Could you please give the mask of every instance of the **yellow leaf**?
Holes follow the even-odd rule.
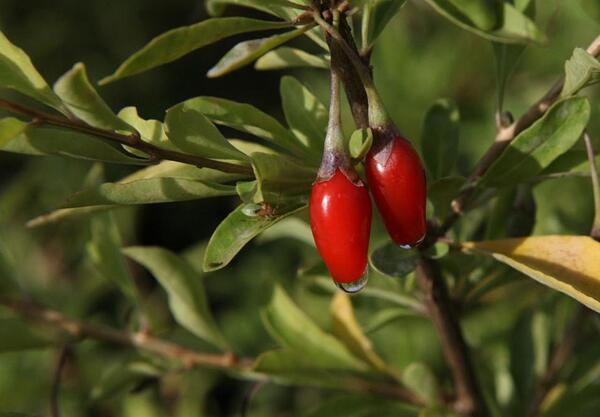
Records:
[[[368,363],[376,369],[384,372],[388,372],[386,364],[374,350],[371,342],[364,334],[360,326],[355,317],[350,298],[347,294],[338,291],[333,298],[330,307],[333,324],[333,332],[348,348],[354,354]]]
[[[485,253],[538,281],[545,285],[569,295],[593,310],[600,313],[600,243],[587,236],[560,236],[540,236],[478,242],[467,242],[462,244],[463,249]]]

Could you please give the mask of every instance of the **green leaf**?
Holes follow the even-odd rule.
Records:
[[[0,417],[37,417],[37,415],[21,413],[17,412],[1,412],[0,410]]]
[[[70,208],[103,205],[130,205],[163,203],[177,201],[184,201],[221,196],[228,196],[237,194],[234,186],[220,184],[198,180],[179,178],[160,177],[115,183],[105,183],[79,192],[68,198],[61,208]]]
[[[221,15],[228,4],[237,6],[241,6],[253,8],[263,12],[275,15],[275,16],[288,18],[293,15],[286,0],[262,0],[258,1],[254,0],[207,0],[205,4],[207,9],[211,15]]]
[[[148,269],[158,281],[168,294],[170,308],[176,321],[182,326],[200,338],[226,350],[227,344],[217,327],[211,315],[202,283],[201,278],[189,264],[181,258],[168,250],[156,247],[129,247],[122,250],[126,255]]]
[[[257,238],[261,243],[264,242],[286,238],[290,238],[305,243],[314,248],[314,241],[310,226],[307,222],[297,217],[288,217],[270,228],[264,232]]]
[[[24,51],[10,42],[2,32],[0,32],[0,88],[6,88],[13,89],[23,94],[41,102],[64,113],[66,109],[60,99],[50,88],[46,82],[33,65],[30,59]]]
[[[504,16],[503,15],[503,0],[449,0],[449,2],[468,18],[473,23],[475,27],[485,31],[490,31],[502,25]]]
[[[291,131],[298,137],[300,141],[316,155],[321,156],[328,122],[328,110],[318,99],[315,95],[296,79],[290,76],[285,76],[281,79],[280,88],[283,109],[286,119]]]
[[[385,28],[390,21],[404,4],[407,0],[363,0],[363,12],[362,27],[363,45],[372,45]]]
[[[103,401],[124,392],[135,388],[135,385],[149,378],[159,378],[161,375],[161,370],[148,363],[129,359],[125,360],[121,360],[108,366],[102,373],[93,388],[90,396],[93,401]]]
[[[377,271],[385,275],[396,278],[402,277],[412,272],[416,267],[418,259],[418,255],[416,251],[403,249],[392,243],[388,242],[372,251],[369,258],[370,264]]]
[[[322,330],[301,310],[293,302],[281,287],[277,285],[274,290],[270,304],[262,312],[262,319],[272,337],[278,341],[280,345],[298,354],[311,359],[314,367],[321,367],[333,369],[345,369],[359,371],[367,369],[367,365],[351,354],[349,350],[336,338]]]
[[[460,117],[459,112],[455,104],[446,99],[441,99],[436,102],[428,111],[425,117],[421,142],[423,159],[427,169],[428,179],[432,180],[436,180],[450,175],[455,165],[458,153],[459,133],[459,121]]]
[[[18,318],[0,318],[0,353],[15,351],[19,351],[44,348],[52,345],[54,342],[49,336],[34,330],[30,324]]]
[[[371,147],[373,142],[373,134],[371,128],[365,129],[359,129],[354,131],[351,136],[349,142],[349,152],[353,160],[360,161],[365,158]]]
[[[77,63],[55,83],[54,90],[73,114],[78,118],[90,125],[100,128],[110,130],[122,130],[132,132],[132,127],[115,115],[109,107],[99,95],[90,82],[88,78],[84,64]]]
[[[112,213],[100,213],[92,218],[90,223],[91,237],[86,246],[87,252],[90,259],[95,268],[104,279],[114,284],[132,301],[137,301],[137,294],[134,282],[121,251],[122,243],[121,237],[116,223]]]
[[[356,356],[372,366],[375,369],[383,373],[391,373],[383,359],[378,355],[369,339],[365,335],[355,316],[351,301],[350,296],[345,293],[337,291],[332,299],[330,306],[330,312],[332,317],[333,327],[333,334],[344,343],[347,348]]]
[[[402,381],[405,386],[413,391],[418,395],[425,400],[426,404],[432,405],[438,403],[440,398],[439,393],[439,389],[437,380],[432,370],[425,364],[418,362],[414,362],[409,365],[403,370],[402,377]]]
[[[573,53],[572,57],[565,63],[565,81],[561,94],[562,98],[577,94],[580,90],[588,86],[600,82],[600,62],[586,51],[580,48],[576,48]]]
[[[585,15],[592,19],[596,22],[600,22],[600,4],[595,0],[579,0],[580,5],[585,13]]]
[[[504,97],[507,84],[526,47],[525,45],[520,45],[508,44],[496,42],[492,42],[493,50],[495,59],[496,69],[497,99],[497,109],[503,109]]]
[[[503,13],[504,17],[502,26],[492,30],[483,30],[475,26],[467,16],[454,7],[449,0],[425,0],[432,8],[458,26],[479,36],[496,42],[515,43],[523,43],[544,44],[547,40],[545,35],[535,24],[530,18],[510,3],[505,2]]]
[[[301,200],[294,200],[286,203],[285,206],[277,207],[277,212],[274,216],[260,215],[250,216],[243,213],[244,205],[239,206],[224,219],[214,232],[206,249],[203,267],[205,271],[212,271],[225,267],[246,244],[256,236],[281,220],[305,208],[307,204]]]
[[[128,156],[123,149],[107,143],[95,137],[74,131],[50,127],[39,127],[11,118],[0,119],[0,145],[4,144],[1,149],[5,151],[30,155],[58,155],[67,157],[116,163],[133,164],[137,165],[146,163],[143,159]]]
[[[260,70],[278,70],[292,68],[309,67],[314,68],[325,69],[329,68],[329,61],[326,56],[314,55],[299,49],[284,46],[268,52],[257,60],[255,64],[255,69]]]
[[[588,122],[590,115],[590,105],[586,98],[573,97],[559,102],[552,106],[544,116],[530,127],[518,135],[491,166],[481,180],[481,185],[489,185],[496,186],[516,184],[533,177],[543,170],[553,161],[572,147],[582,134]]]
[[[281,125],[277,120],[253,106],[248,104],[239,103],[219,98],[211,97],[197,97],[186,101],[187,105],[197,110],[214,123],[227,126],[236,130],[254,135],[278,146],[282,149],[294,152],[306,153],[306,149],[291,132]]]
[[[202,114],[202,108],[196,105],[196,101],[192,99],[179,104],[167,110],[165,119],[166,133],[170,140],[179,148],[184,151],[189,152],[202,157],[220,159],[232,159],[242,161],[247,161],[247,157],[228,142],[215,126]]]
[[[456,197],[466,181],[465,177],[454,176],[452,177],[447,177],[439,179],[429,185],[427,197],[433,206],[434,210],[434,217],[441,221],[446,217],[451,207],[452,200]]]
[[[250,40],[239,43],[223,56],[219,62],[208,71],[207,76],[210,78],[215,78],[223,76],[253,62],[269,51],[305,33],[310,26],[305,27],[281,34],[275,35],[269,37]]]
[[[275,29],[290,26],[285,22],[266,21],[240,17],[210,19],[191,25],[173,29],[160,35],[152,40],[145,46],[130,57],[111,75],[100,81],[102,85],[149,70],[153,68],[173,61],[195,50],[233,35],[256,31]]]
[[[300,163],[290,158],[279,155],[257,153],[252,154],[253,165],[255,174],[258,184],[258,193],[262,201],[266,201],[277,204],[283,198],[281,194],[285,194],[285,198],[293,195],[308,195],[313,181],[316,176],[316,168],[305,165],[300,165]]]
[[[165,127],[161,121],[151,119],[147,120],[140,117],[136,108],[132,106],[123,108],[118,114],[118,117],[126,123],[136,129],[143,141],[150,143],[160,148],[177,151],[178,149],[169,139],[165,131]]]

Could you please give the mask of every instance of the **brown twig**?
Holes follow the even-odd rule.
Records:
[[[240,165],[219,161],[160,148],[142,140],[137,132],[130,134],[122,134],[112,131],[98,128],[91,126],[80,120],[74,120],[29,108],[5,99],[0,99],[0,108],[4,109],[12,113],[31,118],[34,125],[44,124],[76,131],[90,135],[115,143],[137,149],[149,155],[150,161],[155,163],[164,160],[170,160],[200,167],[210,168],[225,172],[239,173],[253,175],[252,169],[248,166]]]
[[[540,409],[547,395],[556,383],[561,370],[573,351],[577,340],[577,337],[582,325],[582,321],[589,312],[586,308],[579,306],[578,310],[572,319],[561,340],[555,349],[546,372],[540,381],[528,412],[528,417],[534,417],[540,415]]]
[[[452,374],[456,390],[456,399],[452,407],[458,412],[473,417],[488,416],[487,408],[479,386],[469,354],[468,348],[463,336],[459,321],[452,305],[446,285],[435,262],[422,257],[416,267],[416,277],[420,287],[425,295],[425,302],[434,325],[441,340],[444,355]]]
[[[598,172],[592,140],[587,131],[584,134],[584,139],[590,168],[590,172],[594,202],[595,213],[592,227],[590,235],[594,240],[600,241],[600,180]]]
[[[255,359],[251,358],[240,359],[230,353],[220,354],[204,353],[143,333],[131,333],[115,329],[107,326],[91,324],[78,320],[67,318],[60,312],[42,307],[32,302],[3,297],[0,297],[0,305],[5,307],[25,317],[48,325],[76,338],[87,338],[142,350],[182,364],[186,370],[198,367],[206,367],[228,371],[234,374],[243,374],[245,379],[252,378],[256,380],[266,380],[270,377],[252,370]],[[340,387],[346,391],[368,393],[384,397],[394,398],[418,406],[424,406],[423,400],[411,391],[395,383],[379,383],[364,379],[358,377],[344,377],[340,381]]]
[[[50,411],[52,417],[60,417],[60,389],[62,377],[63,370],[67,362],[68,357],[70,353],[69,345],[64,345],[60,350],[58,358],[56,367],[54,372],[52,385],[50,399]]]
[[[498,129],[495,140],[481,159],[468,180],[472,184],[478,179],[483,176],[494,162],[517,135],[526,129],[543,116],[546,112],[556,101],[560,96],[564,83],[564,77],[561,77],[547,92],[546,94],[533,105],[519,118],[508,126]],[[468,205],[468,201],[473,194],[474,188],[466,188],[452,203],[452,211],[439,229],[438,234],[443,234],[449,229],[465,210]],[[587,52],[591,55],[596,56],[600,54],[600,35],[587,47]]]

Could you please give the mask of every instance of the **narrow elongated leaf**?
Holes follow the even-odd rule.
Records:
[[[262,312],[262,318],[271,336],[286,348],[311,359],[315,366],[335,369],[366,370],[366,365],[352,354],[338,339],[320,329],[289,297],[281,287],[276,286],[270,303]]]
[[[308,195],[312,183],[316,175],[316,168],[310,166],[302,165],[298,162],[290,158],[279,155],[257,153],[252,154],[253,165],[255,174],[258,184],[258,192],[262,200],[272,203],[277,203],[283,192],[287,195]]]
[[[224,125],[240,131],[251,134],[268,141],[286,150],[296,152],[306,153],[307,151],[294,135],[282,125],[274,118],[251,105],[227,100],[214,97],[197,97],[187,101],[189,106],[195,108],[214,123]]]
[[[330,66],[327,57],[311,54],[299,49],[283,46],[268,52],[257,60],[255,64],[255,69],[260,70],[277,70],[291,68],[307,67],[323,69],[326,69]]]
[[[178,149],[169,139],[166,133],[163,123],[157,120],[147,120],[140,117],[136,108],[131,106],[124,108],[118,113],[118,117],[128,124],[136,129],[143,141],[150,143],[160,148],[177,151]]]
[[[265,38],[255,39],[242,42],[236,45],[222,57],[220,61],[208,71],[207,76],[210,78],[215,78],[223,76],[253,62],[260,57],[269,51],[305,33],[309,26],[281,34],[272,36]]]
[[[407,0],[364,0],[363,13],[363,32],[363,36],[367,38],[363,41],[365,45],[372,45],[378,37],[383,31],[390,21],[404,4]]]
[[[306,415],[306,417],[329,417],[333,416],[356,417],[423,417],[420,410],[416,407],[405,404],[400,401],[395,401],[368,395],[350,395],[344,394],[336,397],[330,398],[319,404],[317,408]]]
[[[531,178],[539,173],[553,161],[573,146],[581,135],[588,122],[590,115],[590,105],[586,98],[573,97],[556,103],[544,116],[530,127],[517,136],[490,168],[482,178],[481,183],[495,186],[515,184]]]
[[[318,100],[316,96],[296,79],[290,76],[286,76],[281,79],[280,92],[282,99],[283,110],[288,124],[291,130],[301,141],[306,146],[317,155],[321,155],[328,122],[328,111],[324,105]]]
[[[206,0],[206,7],[211,15],[220,15],[224,10],[226,5],[242,6],[256,9],[260,11],[284,18],[289,18],[293,15],[293,11],[289,7],[285,0],[262,0],[258,1],[252,0]]]
[[[158,281],[168,294],[170,308],[176,321],[182,326],[200,338],[221,348],[226,348],[227,344],[217,327],[209,310],[208,304],[202,283],[201,278],[189,264],[181,258],[168,250],[156,247],[130,247],[122,250],[126,255],[147,268]]]
[[[349,350],[356,356],[369,364],[375,369],[384,373],[388,373],[388,369],[383,359],[375,351],[371,341],[366,337],[360,325],[356,319],[350,298],[348,295],[342,292],[336,292],[330,304],[330,313],[332,317],[333,327],[333,334],[344,343]]]
[[[436,11],[456,25],[477,35],[487,39],[499,42],[514,43],[524,43],[543,44],[547,40],[545,35],[535,24],[529,17],[508,2],[504,2],[503,19],[503,23],[501,27],[486,31],[475,26],[469,18],[454,7],[449,0],[424,0]]]
[[[437,380],[432,370],[425,364],[418,362],[412,363],[403,370],[402,376],[402,380],[405,386],[411,389],[421,397],[425,399],[427,404],[431,405],[439,402],[439,389]]]
[[[160,187],[161,179],[166,178],[168,183],[175,185],[179,184],[190,185],[187,189],[192,191],[197,196],[194,198],[200,198],[200,189],[212,193],[226,192],[226,186],[219,186],[211,191],[212,184],[234,181],[245,177],[240,174],[232,174],[206,168],[199,168],[186,164],[170,161],[164,161],[159,164],[150,166],[135,172],[124,178],[115,184],[105,185],[102,191],[99,186],[92,190],[85,190],[84,194],[89,192],[88,197],[92,200],[99,198],[103,200],[110,198],[125,201],[133,201],[126,195],[128,188],[138,188],[134,193],[140,195],[142,189],[146,188],[149,192],[141,195],[146,198],[153,196],[155,202],[166,199],[165,190]],[[107,205],[96,205],[72,208],[65,208],[56,210],[33,219],[27,223],[28,227],[36,227],[72,218],[76,218],[119,207],[119,205],[111,203]],[[174,188],[183,198],[186,194],[182,188],[178,186]],[[118,185],[130,184],[123,188]]]
[[[449,0],[449,2],[467,17],[474,25],[476,27],[485,31],[489,31],[499,27],[503,21],[503,0]]]
[[[117,395],[134,389],[136,385],[149,378],[158,378],[162,375],[160,369],[148,363],[137,360],[125,359],[111,364],[105,368],[91,391],[91,399],[94,401],[100,401],[105,400]]]
[[[24,51],[10,42],[4,34],[0,31],[0,88],[6,88],[13,89],[60,111],[65,112],[65,107],[58,96],[49,87],[46,82],[33,65],[30,59]]]
[[[532,237],[479,242],[468,242],[463,244],[464,250],[472,250],[489,255],[549,287],[567,294],[595,311],[600,312],[600,264],[597,260],[600,256],[600,243],[587,236],[536,236]]]
[[[93,126],[103,129],[133,131],[132,127],[124,121],[116,116],[110,108],[99,95],[90,82],[87,75],[85,67],[82,63],[77,63],[55,83],[54,90],[73,114],[85,122]]]
[[[136,290],[133,279],[129,271],[122,253],[121,252],[122,242],[120,234],[112,213],[100,213],[92,218],[90,225],[91,233],[91,238],[87,245],[87,251],[91,261],[95,268],[104,279],[114,284],[132,301],[136,301]]]
[[[565,80],[561,96],[566,97],[576,94],[582,89],[590,85],[600,82],[600,62],[594,57],[581,48],[576,48],[573,53],[572,57],[565,63]]]
[[[173,29],[158,36],[130,57],[111,75],[101,80],[100,84],[106,84],[133,75],[140,73],[175,60],[195,50],[233,35],[256,31],[275,29],[290,26],[284,22],[265,21],[240,17],[210,19],[191,25]]]
[[[220,184],[197,180],[192,180],[181,178],[159,177],[157,178],[142,179],[129,182],[117,183],[106,183],[84,190],[73,195],[63,204],[62,208],[70,208],[103,205],[126,205],[162,203],[178,201],[184,201],[237,194],[234,186]]]
[[[132,164],[136,165],[146,163],[143,159],[128,156],[125,152],[114,146],[92,136],[78,132],[51,127],[39,127],[31,125],[13,118],[5,118],[0,121],[0,145],[4,145],[0,150],[30,155],[57,155],[75,158],[116,163]]]
[[[445,99],[437,101],[428,111],[425,117],[421,143],[422,149],[422,153],[427,170],[429,179],[434,180],[450,175],[454,167],[458,153],[459,131],[459,122],[460,116],[457,108],[453,103]]]
[[[179,104],[167,110],[165,122],[168,137],[176,146],[184,151],[207,158],[226,159],[233,159],[242,161],[246,161],[247,157],[230,144],[219,131],[202,113],[201,109],[196,106],[196,102],[192,99]]]
[[[299,200],[287,202],[284,206],[276,208],[277,212],[274,216],[266,215],[248,215],[244,213],[244,205],[239,206],[225,218],[217,228],[213,234],[206,249],[203,267],[205,271],[212,271],[225,267],[246,244],[256,236],[281,220],[305,208],[306,202]]]

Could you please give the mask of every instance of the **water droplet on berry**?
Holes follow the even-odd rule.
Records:
[[[354,281],[350,282],[335,282],[336,286],[343,291],[347,293],[352,294],[356,293],[362,290],[366,285],[368,281],[368,266],[363,275],[358,279]]]

